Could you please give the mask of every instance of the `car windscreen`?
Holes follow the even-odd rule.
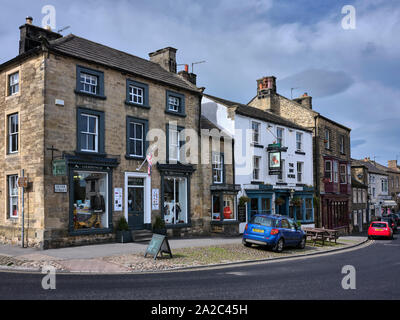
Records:
[[[271,218],[259,216],[255,216],[251,219],[250,223],[253,224],[255,224],[267,227],[275,227],[276,223],[276,220]]]
[[[377,228],[384,228],[388,226],[384,223],[374,223],[373,222],[372,227]]]

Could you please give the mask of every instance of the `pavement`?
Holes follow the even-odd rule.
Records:
[[[145,253],[148,243],[111,243],[103,244],[44,250],[29,248],[24,248],[8,245],[0,245],[0,269],[39,271],[43,265],[47,264],[55,267],[56,269],[68,272],[114,273],[125,273],[131,271],[126,266],[107,261],[106,257],[112,257],[136,254],[141,255]],[[241,237],[227,238],[222,238],[212,237],[210,238],[180,239],[169,239],[169,243],[172,251],[177,249],[229,245],[241,244]],[[338,242],[346,245],[337,248],[327,247],[325,251],[341,250],[358,245],[367,241],[367,237],[363,235],[352,235],[338,238]],[[324,252],[325,248],[321,248],[320,252]]]

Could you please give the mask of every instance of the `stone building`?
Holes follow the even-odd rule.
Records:
[[[400,167],[397,162],[397,160],[389,160],[388,162],[389,176],[390,181],[389,182],[389,193],[392,197],[392,198],[396,203],[397,205],[395,209],[396,212],[400,211]]]
[[[350,129],[322,115],[313,109],[312,98],[305,93],[301,98],[289,99],[277,93],[276,78],[272,76],[257,80],[257,95],[250,101],[248,105],[274,113],[308,129],[313,131],[314,177],[316,213],[315,218],[316,225],[321,227],[341,229],[346,232],[350,224],[349,216],[351,208],[351,186]]]
[[[267,111],[263,111],[250,106],[204,94],[202,101],[202,114],[235,138],[235,149],[234,164],[235,180],[240,188],[239,197],[244,196],[250,199],[247,205],[247,215],[239,220],[241,234],[247,222],[256,214],[277,214],[290,216],[294,221],[305,224],[314,224],[313,192],[313,160],[312,131]]]
[[[115,225],[124,216],[134,234],[150,228],[157,215],[165,221],[168,234],[176,236],[209,234],[211,230],[211,216],[206,207],[211,197],[203,204],[204,182],[210,187],[210,181],[203,182],[202,170],[211,171],[211,164],[199,165],[200,144],[189,143],[200,138],[200,106],[203,89],[196,88],[196,76],[184,70],[177,74],[176,49],[169,47],[150,53],[150,61],[73,35],[66,36],[32,25],[32,20],[27,18],[27,23],[20,27],[21,35],[18,56],[0,65],[0,135],[3,139],[0,148],[0,241],[16,243],[21,242],[22,208],[24,203],[24,241],[30,246],[49,248],[70,245],[113,241]],[[22,189],[16,185],[23,171],[29,182],[22,198]]]
[[[369,205],[371,196],[370,196],[368,187],[369,183],[369,178],[368,167],[358,160],[352,159],[351,165],[352,183],[352,194],[353,198],[352,205],[352,211],[351,222],[353,230],[361,231],[367,228],[371,218]]]

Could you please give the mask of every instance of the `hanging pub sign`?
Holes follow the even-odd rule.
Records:
[[[52,162],[52,166],[53,176],[66,176],[67,174],[67,169],[66,160],[64,159],[60,159],[56,160],[53,160]]]
[[[279,175],[281,172],[281,157],[280,144],[270,144],[272,145],[268,145],[269,157],[269,175]]]

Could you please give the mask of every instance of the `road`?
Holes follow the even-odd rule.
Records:
[[[192,271],[170,272],[159,274],[101,275],[56,275],[56,290],[42,290],[41,282],[44,274],[31,274],[0,272],[0,299],[162,299],[192,300],[276,299],[400,299],[400,236],[396,235],[394,240],[376,240],[372,244],[353,251],[272,263],[262,263],[225,268]],[[343,290],[341,283],[344,276],[341,268],[346,265],[353,265],[356,271],[356,289]]]

